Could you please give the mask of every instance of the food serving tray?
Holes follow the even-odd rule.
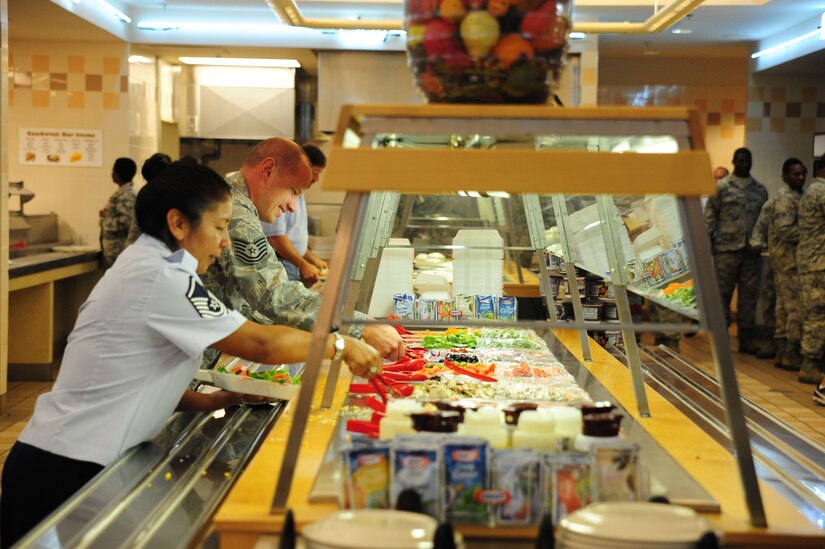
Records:
[[[270,381],[254,379],[233,374],[223,373],[212,370],[198,370],[195,378],[201,381],[207,382],[225,390],[245,394],[262,396],[282,400],[289,400],[297,395],[300,390],[300,384],[283,384]]]

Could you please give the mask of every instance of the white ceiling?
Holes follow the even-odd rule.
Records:
[[[108,29],[133,43],[133,49],[170,57],[186,54],[204,55],[290,57],[297,58],[309,72],[315,71],[314,51],[325,49],[368,49],[403,50],[403,36],[389,35],[371,45],[364,46],[347,42],[354,31],[335,31],[289,27],[281,24],[265,0],[107,0],[133,18],[130,24],[121,23],[109,15]],[[659,52],[661,56],[690,56],[701,57],[736,56],[759,49],[760,45],[796,37],[803,23],[815,29],[825,9],[825,0],[707,0],[676,27],[693,31],[689,34],[673,34],[670,28],[657,34],[635,35],[600,35],[599,40],[600,57],[637,56],[646,50]],[[10,39],[112,41],[118,38],[68,11],[90,10],[97,4],[94,0],[9,0]],[[402,19],[403,3],[399,0],[360,0],[356,2],[337,0],[295,0],[306,18]],[[642,22],[654,13],[654,3],[664,7],[673,0],[579,0],[574,11],[574,22]],[[773,70],[825,73],[825,40],[809,39],[807,50],[815,53]],[[234,23],[247,26],[224,31],[219,25],[197,30],[140,31],[136,24],[146,21],[181,22],[224,25]],[[618,4],[636,4],[631,7],[614,7]]]

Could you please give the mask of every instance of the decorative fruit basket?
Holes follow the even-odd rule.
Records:
[[[408,59],[419,86],[430,102],[487,103],[545,103],[556,88],[565,59],[571,25],[572,0],[405,0],[405,19]]]

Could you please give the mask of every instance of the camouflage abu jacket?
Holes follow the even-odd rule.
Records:
[[[812,272],[825,270],[825,179],[815,178],[802,196],[799,206],[799,241],[796,254],[797,264],[799,272]]]
[[[732,252],[749,249],[749,240],[751,236],[762,206],[767,200],[767,191],[763,185],[752,178],[741,178],[731,175],[717,182],[717,192],[715,196],[710,197],[704,211],[706,228],[712,243],[714,253],[725,252]]]
[[[112,194],[104,208],[105,216],[100,219],[100,227],[101,231],[100,240],[104,258],[110,266],[117,257],[125,248],[129,242],[127,241],[131,226],[134,224],[135,208],[135,195],[133,191],[133,183],[129,182],[119,186],[118,190]]]
[[[320,306],[322,297],[320,293],[305,288],[302,283],[289,281],[286,272],[264,235],[258,213],[249,196],[246,182],[240,172],[234,172],[225,177],[232,190],[233,216],[228,228],[230,243],[230,248],[223,250],[220,259],[201,276],[204,285],[229,307],[256,321],[291,326],[309,331],[314,325]],[[358,338],[362,327],[353,325],[348,332]],[[356,318],[366,318],[362,314],[355,312]]]
[[[766,202],[762,209],[750,240],[751,246],[755,248],[767,248],[771,261],[771,266],[775,271],[786,272],[796,270],[796,248],[799,240],[798,212],[801,193],[794,191],[786,184],[782,184],[777,194]],[[764,225],[767,234],[765,239],[765,232],[761,229]]]

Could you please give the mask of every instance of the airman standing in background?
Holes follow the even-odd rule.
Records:
[[[135,162],[128,158],[118,158],[114,164],[111,176],[113,182],[118,185],[118,190],[113,193],[104,208],[100,210],[100,242],[106,268],[110,267],[127,245],[131,227],[135,224],[135,196],[132,180],[137,170]]]
[[[750,241],[751,247],[758,250],[767,249],[770,264],[772,268],[776,291],[775,317],[776,367],[798,372],[801,366],[800,342],[802,333],[799,291],[799,282],[796,259],[796,250],[799,240],[798,209],[808,170],[798,158],[789,158],[783,163],[782,172],[783,184],[777,193],[763,207]]]
[[[802,196],[799,206],[799,240],[796,257],[799,274],[800,290],[803,312],[801,349],[803,358],[799,381],[805,383],[819,383],[825,373],[825,309],[825,161],[820,157],[815,173],[815,177]]]
[[[717,183],[717,194],[709,199],[704,211],[706,226],[712,245],[715,267],[727,324],[731,322],[730,305],[734,289],[738,289],[737,318],[739,345],[739,352],[755,354],[760,350],[754,335],[756,307],[759,295],[759,284],[761,276],[761,256],[749,246],[749,240],[761,209],[767,198],[767,191],[763,185],[751,177],[752,155],[747,148],[739,148],[733,154],[734,172]]]

